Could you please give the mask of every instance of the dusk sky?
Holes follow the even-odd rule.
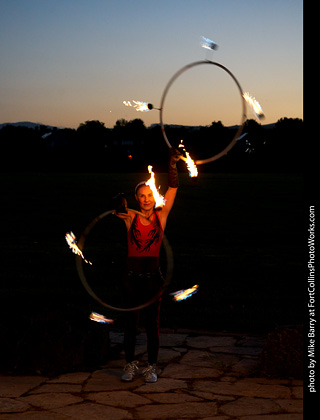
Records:
[[[303,119],[303,0],[65,0],[0,0],[0,123],[30,121],[54,126],[76,128],[86,120],[98,120],[111,128],[120,117],[129,120],[140,118],[148,125],[159,122],[159,110],[142,113],[123,105],[124,100],[137,100],[149,102],[159,108],[164,89],[171,77],[182,67],[195,61],[210,60],[221,64],[232,72],[242,87],[258,100],[266,116],[263,124],[272,123],[283,117]],[[217,66],[199,65],[183,73],[172,86],[167,95],[163,112],[164,122],[168,124],[207,125],[220,120],[225,125],[239,124],[241,117],[241,103],[239,90],[230,76]],[[209,38],[219,45],[217,50],[206,50],[200,46],[201,36]],[[248,118],[255,118],[248,108]]]

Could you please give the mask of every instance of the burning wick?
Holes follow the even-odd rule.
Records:
[[[194,178],[198,176],[198,171],[195,163],[192,159],[189,154],[186,150],[183,144],[183,140],[181,140],[179,147],[179,148],[183,148],[183,150],[185,153],[186,157],[182,157],[182,159],[186,162],[190,177]]]
[[[69,246],[73,253],[74,253],[77,255],[81,256],[82,259],[87,263],[91,265],[92,265],[92,263],[84,258],[84,256],[82,252],[77,245],[76,238],[72,231],[64,236]]]
[[[110,319],[107,318],[102,315],[95,312],[92,312],[89,317],[90,319],[90,320],[101,323],[113,324],[114,322],[114,320]]]
[[[257,118],[262,119],[265,117],[264,113],[258,101],[253,97],[252,98],[248,92],[246,92],[242,94],[243,97],[246,101],[251,107],[253,111],[253,112]]]
[[[146,112],[147,112],[153,109],[154,108],[152,104],[150,103],[138,101],[133,100],[134,105],[129,101],[123,101],[123,104],[128,107],[133,107],[137,110],[135,111]]]
[[[152,190],[154,199],[155,199],[155,207],[163,207],[165,203],[165,200],[163,196],[161,195],[156,187],[155,182],[155,175],[153,171],[152,170],[152,166],[149,165],[148,168],[149,173],[151,174],[150,178],[146,183],[150,188]]]
[[[203,48],[211,50],[216,50],[218,47],[218,45],[213,41],[209,39],[202,36],[201,39],[201,43],[200,43]]]
[[[191,288],[179,291],[169,294],[173,296],[173,300],[178,301],[184,300],[191,296],[197,292],[199,287],[198,285],[195,285]]]

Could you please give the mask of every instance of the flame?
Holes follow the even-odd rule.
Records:
[[[175,292],[170,294],[173,295],[173,300],[178,301],[184,300],[191,296],[197,292],[199,287],[198,285],[194,285],[193,287]]]
[[[123,101],[123,104],[128,107],[133,107],[138,111],[142,112],[146,112],[150,111],[153,107],[152,105],[146,102],[138,101],[133,100],[134,105],[129,101]]]
[[[190,177],[197,177],[198,175],[198,171],[195,163],[190,156],[188,152],[186,152],[186,162]]]
[[[92,312],[89,317],[92,321],[93,321],[101,323],[113,324],[114,322],[114,320],[110,319],[107,318],[102,315],[95,312]]]
[[[155,182],[155,175],[153,171],[152,170],[152,166],[149,165],[148,168],[149,173],[151,174],[150,178],[146,183],[150,188],[152,190],[154,199],[155,199],[155,207],[163,207],[165,203],[165,200],[163,196],[161,195],[156,187]]]
[[[76,238],[72,231],[64,236],[69,246],[73,253],[74,253],[77,255],[81,256],[82,259],[87,263],[91,265],[92,265],[92,263],[84,258],[84,256],[82,252],[77,245]]]
[[[185,152],[186,157],[182,157],[182,159],[186,162],[190,177],[197,177],[198,175],[198,171],[195,163],[192,159],[190,155],[186,150],[183,144],[183,140],[181,140],[181,142],[179,146],[179,148],[182,147],[184,152]]]
[[[246,101],[252,108],[253,111],[257,118],[262,119],[265,117],[264,113],[261,106],[258,101],[247,92],[244,92],[242,96]]]

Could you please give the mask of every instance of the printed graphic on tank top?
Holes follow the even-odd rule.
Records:
[[[131,226],[128,232],[128,257],[159,257],[159,254],[162,241],[163,233],[160,220],[157,212],[154,212],[151,224],[145,225],[142,224],[139,216],[136,214],[133,221]]]

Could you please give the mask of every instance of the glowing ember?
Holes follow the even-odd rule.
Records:
[[[211,50],[217,49],[218,47],[218,45],[213,41],[209,39],[202,36],[201,39],[201,46],[204,48]]]
[[[183,140],[181,140],[179,147],[180,148],[182,147],[184,152],[185,152],[186,157],[182,157],[182,159],[186,162],[189,173],[189,176],[193,178],[198,176],[198,171],[195,163],[190,156],[190,155],[186,150],[183,144]]]
[[[123,104],[128,107],[133,107],[137,110],[135,111],[146,112],[147,112],[153,109],[153,105],[149,103],[145,102],[137,101],[133,100],[134,105],[129,101],[123,101]]]
[[[81,256],[82,259],[87,263],[91,265],[92,265],[92,263],[84,258],[84,256],[82,252],[77,245],[76,238],[72,231],[64,236],[69,246],[73,253],[74,253],[77,255]]]
[[[148,168],[149,173],[151,174],[150,178],[146,183],[150,188],[152,190],[154,199],[155,199],[155,207],[163,207],[165,203],[165,200],[163,196],[161,195],[156,187],[155,182],[155,175],[153,171],[152,170],[152,166],[149,165]]]
[[[247,92],[244,92],[242,96],[251,107],[253,111],[257,118],[262,119],[265,117],[264,113],[258,101]]]
[[[194,285],[193,287],[188,289],[182,290],[172,293],[170,294],[173,296],[173,300],[178,301],[184,300],[191,296],[197,292],[199,287],[198,285]]]
[[[114,320],[110,319],[107,318],[102,315],[95,312],[92,312],[89,317],[92,321],[93,321],[101,323],[113,324],[114,322]]]

